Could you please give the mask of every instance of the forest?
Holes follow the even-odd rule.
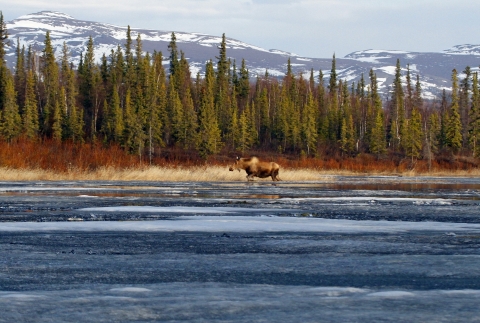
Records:
[[[395,78],[387,99],[381,99],[373,69],[357,83],[349,83],[337,78],[334,55],[329,76],[311,69],[309,78],[292,73],[289,59],[284,78],[270,77],[267,72],[252,79],[244,60],[238,64],[228,58],[225,34],[218,46],[218,56],[206,63],[204,75],[192,75],[184,52],[178,49],[175,34],[171,34],[168,53],[144,53],[140,34],[133,40],[128,26],[125,44],[119,46],[108,55],[104,54],[99,65],[95,60],[94,43],[91,37],[77,67],[70,63],[69,48],[64,44],[61,59],[56,59],[50,35],[46,33],[43,51],[38,52],[17,43],[15,67],[11,71],[5,63],[5,47],[10,40],[2,15],[0,18],[0,166],[9,167],[65,168],[73,164],[77,167],[90,168],[109,163],[115,166],[128,166],[136,163],[150,165],[165,163],[195,164],[210,160],[221,162],[238,155],[253,155],[280,158],[291,165],[310,167],[349,167],[355,170],[367,165],[386,165],[391,168],[477,168],[480,155],[480,94],[477,74],[465,66],[460,80],[456,68],[451,73],[451,93],[444,90],[437,100],[423,100],[419,75],[412,75],[407,65],[406,75],[402,75],[401,61],[397,61]]]

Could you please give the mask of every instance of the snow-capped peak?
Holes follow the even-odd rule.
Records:
[[[480,55],[480,45],[464,44],[462,45],[457,45],[449,49],[442,51],[447,54],[462,55]]]
[[[41,12],[24,15],[16,19],[30,19],[49,18],[58,18],[75,19],[75,18],[67,14],[61,12],[55,11],[39,11]]]

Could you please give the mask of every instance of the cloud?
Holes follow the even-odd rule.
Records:
[[[68,0],[22,0],[12,1],[0,0],[0,8],[7,8],[4,14],[7,21],[22,15],[43,10],[51,10],[62,11],[78,19],[110,23],[122,26],[130,25],[135,28],[196,32],[218,35],[224,33],[229,37],[238,39],[268,49],[274,48],[314,57],[330,57],[334,51],[341,57],[353,51],[371,48],[426,51],[441,50],[465,42],[476,42],[473,37],[480,5],[479,1],[463,0],[452,1],[444,0],[410,0],[396,1],[374,0],[179,0],[144,0],[140,6],[138,2],[123,0],[85,0],[81,2]]]

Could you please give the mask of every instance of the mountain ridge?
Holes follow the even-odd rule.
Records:
[[[359,81],[363,75],[366,80],[371,68],[376,74],[380,92],[386,100],[394,78],[396,61],[400,60],[404,82],[408,65],[413,80],[418,73],[421,82],[423,98],[434,99],[444,90],[450,90],[451,73],[454,68],[460,73],[466,66],[470,66],[472,71],[478,71],[480,63],[480,45],[465,44],[454,46],[441,52],[414,52],[398,50],[378,50],[372,49],[355,51],[342,58],[336,58],[337,77],[350,83]],[[27,48],[30,44],[37,53],[42,49],[46,31],[50,31],[50,35],[57,58],[61,55],[61,50],[65,41],[70,51],[72,64],[78,64],[81,53],[85,52],[89,36],[93,39],[97,63],[104,53],[108,56],[112,50],[125,44],[127,27],[91,21],[79,20],[67,14],[56,11],[43,11],[21,16],[6,23],[10,41],[10,46],[6,48],[6,59],[10,68],[14,66],[17,40]],[[325,79],[329,78],[333,58],[318,58],[306,57],[276,49],[266,49],[227,37],[227,56],[239,65],[243,58],[252,77],[264,75],[267,70],[270,76],[282,77],[287,69],[287,62],[290,57],[293,72],[308,77],[312,68],[317,78],[320,69],[324,75]],[[222,37],[192,32],[175,32],[178,48],[183,51],[190,65],[192,76],[204,72],[205,62],[216,57]],[[147,52],[160,51],[167,56],[172,31],[153,30],[131,27],[132,38],[141,35],[143,50]],[[163,63],[168,64],[167,60]]]

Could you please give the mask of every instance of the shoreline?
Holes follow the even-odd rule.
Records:
[[[118,168],[112,167],[100,167],[94,170],[83,170],[71,169],[67,171],[59,171],[52,169],[17,169],[0,167],[0,181],[57,181],[72,180],[93,181],[97,180],[112,181],[154,181],[177,182],[223,182],[246,181],[246,172],[229,171],[227,166],[145,166],[141,167]],[[480,177],[480,169],[466,170],[436,170],[428,172],[417,172],[413,170],[401,172],[396,171],[368,172],[355,172],[347,170],[322,170],[307,168],[283,168],[280,172],[281,181],[319,181],[332,180],[331,176],[386,176],[409,177]],[[255,182],[271,181],[271,178],[260,179],[255,177]]]

